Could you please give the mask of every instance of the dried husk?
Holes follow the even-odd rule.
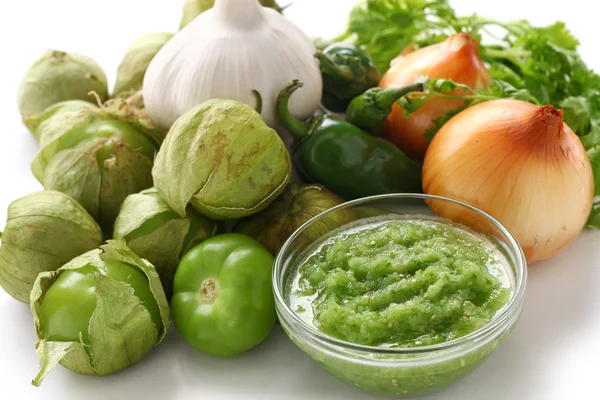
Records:
[[[166,138],[156,158],[152,173],[155,187],[171,208],[181,216],[185,216],[188,202],[203,215],[216,220],[236,219],[254,214],[266,208],[284,189],[291,176],[291,163],[289,153],[276,131],[267,126],[258,112],[241,102],[215,99],[205,102],[187,112],[176,121]]]
[[[125,199],[115,223],[113,238],[117,240],[124,239],[131,250],[154,265],[160,277],[168,297],[171,293],[173,278],[182,256],[190,249],[218,233],[217,224],[209,219],[197,213],[191,206],[187,207],[185,219],[181,217],[171,209],[161,197],[155,187],[129,196]]]
[[[49,50],[30,67],[21,81],[18,91],[18,104],[21,115],[29,129],[28,119],[40,114],[49,107],[57,103],[68,100],[81,100],[94,101],[89,92],[95,92],[102,101],[106,101],[108,97],[108,89],[106,76],[100,66],[93,60],[86,56],[78,54]]]
[[[32,171],[34,175],[47,190],[58,190],[71,196],[81,203],[92,216],[97,220],[108,235],[112,234],[112,225],[122,203],[127,196],[152,186],[151,171],[154,155],[166,133],[159,128],[145,115],[144,111],[131,106],[125,99],[113,99],[98,108],[88,108],[64,118],[59,113],[52,118],[57,123],[47,120],[43,130],[41,126],[37,129],[44,145],[32,163]],[[118,125],[113,132],[106,133],[106,129],[99,129],[82,138],[81,131],[97,126],[102,120],[108,125]],[[144,149],[153,148],[144,152],[139,143],[145,144]],[[129,140],[119,136],[124,134],[129,135]]]
[[[99,226],[80,204],[70,197],[62,193],[54,191],[43,191],[30,194],[14,201],[9,206],[6,225],[3,233],[0,233],[1,240],[0,251],[0,284],[9,295],[22,302],[28,303],[31,290],[39,272],[54,271],[73,258],[101,245],[103,240],[102,232]]]
[[[96,105],[84,100],[67,100],[55,104],[47,108],[40,114],[35,116],[31,116],[23,120],[23,121],[35,138],[42,146],[46,143],[54,139],[62,130],[64,122],[70,120],[73,116],[77,115],[85,110],[97,110]],[[45,133],[44,138],[40,137],[41,132]]]
[[[295,231],[312,218],[344,202],[339,196],[319,184],[307,184],[291,183],[281,195],[266,209],[259,213],[240,221],[235,228],[236,232],[251,236],[263,244],[273,255],[277,254],[285,242]],[[316,240],[332,230],[355,220],[357,216],[352,209],[343,209],[329,213],[325,216],[320,224],[316,224],[304,233],[308,241]]]
[[[120,96],[122,93],[141,90],[145,73],[151,61],[168,40],[175,36],[171,33],[159,32],[161,33],[149,33],[141,36],[129,47],[123,59],[118,68],[116,82],[112,96]]]
[[[32,384],[38,387],[48,374],[58,363],[77,373],[94,376],[103,376],[122,370],[142,360],[153,347],[163,340],[169,325],[169,310],[168,303],[157,273],[151,264],[135,255],[123,242],[110,241],[99,249],[88,252],[72,260],[57,271],[41,273],[37,279],[31,294],[31,306],[37,335],[39,339],[35,349],[40,363],[40,369]],[[40,313],[44,295],[64,270],[76,270],[82,268],[94,268],[97,305],[89,324],[89,343],[84,343],[83,338],[76,342],[58,342],[46,340],[40,324]],[[122,282],[116,281],[106,275],[104,262],[109,260],[125,263],[135,268],[146,276],[161,314],[162,326],[156,327],[152,321],[150,314],[135,295],[132,287]]]

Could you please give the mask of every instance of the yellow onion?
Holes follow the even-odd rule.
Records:
[[[378,85],[382,88],[402,87],[414,82],[421,77],[426,76],[432,79],[447,78],[475,89],[485,88],[490,81],[490,77],[479,55],[478,43],[466,33],[460,33],[451,36],[441,43],[412,51],[412,46],[408,46],[397,58],[392,61],[391,66]],[[439,118],[448,112],[463,105],[464,100],[458,99],[434,98],[429,100],[407,118],[404,115],[404,110],[396,104],[387,119],[382,132],[383,136],[392,142],[408,155],[416,159],[423,159],[429,143],[425,135],[426,131],[432,127],[434,120]],[[448,94],[460,95],[467,94],[461,89]]]
[[[478,104],[459,113],[444,125],[433,139],[425,157],[423,173],[423,186],[425,193],[448,197],[468,203],[492,215],[514,235],[523,249],[528,262],[532,263],[550,258],[564,248],[577,237],[585,224],[592,207],[594,184],[591,164],[579,139],[563,121],[562,111],[550,106],[537,106],[520,100],[502,99]],[[460,208],[435,202],[429,205],[437,215],[475,226],[479,222],[472,220],[472,213],[467,217]]]

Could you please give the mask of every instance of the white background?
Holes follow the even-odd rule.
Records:
[[[175,400],[208,398],[225,399],[365,399],[369,396],[344,385],[331,377],[294,346],[279,329],[260,347],[241,357],[228,360],[214,359],[193,351],[172,328],[166,340],[141,363],[126,371],[104,378],[83,377],[57,366],[40,388],[29,386],[38,366],[33,347],[36,339],[28,306],[15,301],[0,289],[0,400],[21,399],[67,400],[74,399],[164,399]],[[480,369],[453,387],[425,399],[470,400],[523,399],[531,400],[598,399],[600,338],[600,232],[586,232],[571,246],[553,260],[531,267],[524,313],[513,334]],[[29,64],[49,48],[84,53],[97,60],[104,68],[112,85],[118,64],[128,45],[140,34],[153,31],[177,31],[183,0],[1,0],[0,5],[0,202],[0,229],[4,224],[7,206],[13,199],[41,188],[29,171],[29,165],[39,147],[21,124],[16,104],[16,93],[19,80]],[[541,0],[451,1],[460,13],[476,13],[500,19],[528,19],[537,24],[546,24],[562,19],[581,41],[581,53],[591,66],[600,69],[600,55],[597,51],[598,25],[597,15],[590,0]],[[312,35],[332,36],[341,30],[354,0],[296,0],[286,14]]]

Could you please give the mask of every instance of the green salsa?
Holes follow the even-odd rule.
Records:
[[[511,282],[504,255],[486,238],[473,233],[465,228],[435,219],[412,216],[406,217],[389,215],[371,219],[367,224],[338,232],[312,249],[291,272],[287,281],[290,306],[303,320],[330,336],[356,344],[390,348],[418,347],[443,343],[466,335],[488,324],[499,311],[505,307],[512,295]]]

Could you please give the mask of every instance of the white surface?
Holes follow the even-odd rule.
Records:
[[[371,397],[346,386],[330,376],[293,345],[279,329],[260,347],[241,357],[228,360],[214,359],[195,352],[172,330],[165,341],[142,362],[127,371],[103,378],[83,377],[57,366],[40,388],[31,387],[30,380],[36,374],[37,360],[34,351],[35,336],[28,306],[15,301],[0,289],[0,400],[150,399],[182,400],[187,399],[365,399]],[[531,267],[524,315],[512,335],[479,370],[446,391],[422,399],[473,400],[527,399],[533,400],[597,399],[598,363],[600,359],[600,232],[586,232],[569,248],[553,260]],[[29,171],[29,165],[37,150],[37,145],[20,122],[15,99],[18,82],[28,65],[49,47],[87,54],[101,63],[113,84],[116,68],[126,48],[139,34],[159,30],[175,31],[178,26],[182,0],[103,0],[99,1],[63,0],[4,1],[0,1],[0,37],[2,45],[0,68],[0,218],[0,228],[6,217],[6,208],[13,199],[41,188]],[[452,2],[461,13],[473,12],[501,19],[525,18],[542,25],[562,18],[582,42],[581,51],[589,64],[600,70],[600,56],[597,51],[597,19],[587,0],[556,1],[544,0],[456,1]],[[294,0],[296,4],[286,13],[310,34],[334,35],[344,26],[346,14],[354,0]]]

